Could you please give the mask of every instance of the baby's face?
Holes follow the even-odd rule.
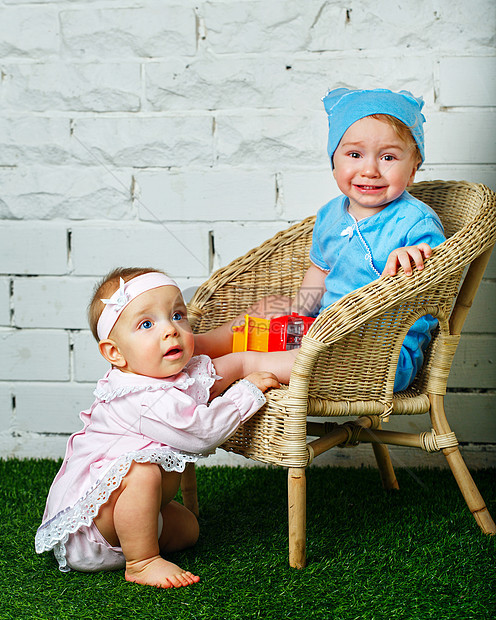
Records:
[[[352,124],[344,134],[333,156],[334,169],[333,174],[342,193],[348,196],[350,203],[349,212],[358,219],[370,216],[380,211],[401,195],[407,186],[413,182],[418,162],[415,156],[415,151],[410,144],[403,140],[388,123],[371,117],[365,117]]]
[[[188,321],[186,308],[180,290],[173,286],[162,286],[143,293],[134,299],[123,311],[108,338],[114,341],[125,361],[124,366],[119,366],[122,371],[159,378],[169,377],[179,373],[190,360],[194,350],[194,337]]]

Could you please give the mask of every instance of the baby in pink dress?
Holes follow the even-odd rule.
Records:
[[[116,269],[98,285],[89,308],[90,325],[102,355],[110,362],[111,368],[98,383],[94,394],[96,398],[90,409],[82,412],[83,429],[70,437],[62,466],[50,488],[42,523],[36,534],[35,544],[37,553],[53,550],[61,570],[97,571],[125,568],[125,578],[129,581],[165,588],[186,586],[199,581],[199,577],[164,559],[161,555],[189,547],[197,541],[199,529],[195,514],[174,500],[186,464],[210,453],[265,403],[264,391],[279,385],[275,376],[267,372],[253,372],[208,404],[211,388],[219,378],[210,358],[204,355],[193,357],[194,341],[182,296],[175,282],[161,272],[149,269]],[[217,370],[223,372],[223,362],[219,359]]]

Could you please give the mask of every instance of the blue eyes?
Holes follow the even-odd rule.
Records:
[[[147,330],[151,329],[154,325],[153,321],[148,319],[143,321],[139,324],[139,329],[142,330]],[[184,319],[184,315],[182,312],[176,311],[178,312],[174,312],[171,318],[173,322],[181,321]]]

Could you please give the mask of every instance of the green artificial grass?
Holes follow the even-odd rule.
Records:
[[[26,460],[0,460],[0,549],[0,619],[73,620],[119,619],[232,620],[338,619],[342,620],[413,619],[486,620],[496,617],[495,573],[496,537],[483,536],[466,506],[449,470],[397,470],[401,491],[388,494],[382,490],[377,471],[370,469],[310,468],[307,472],[307,517],[308,565],[303,571],[288,567],[286,475],[283,469],[197,468],[201,516],[201,537],[195,548],[169,558],[202,577],[199,584],[175,590],[161,590],[125,582],[122,571],[103,573],[60,573],[52,554],[35,555],[33,540],[43,512],[47,491],[61,462]],[[475,471],[474,478],[492,513],[496,517],[495,470]]]

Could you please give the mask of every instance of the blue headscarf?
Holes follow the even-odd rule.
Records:
[[[328,92],[322,100],[328,115],[329,127],[328,145],[327,150],[332,163],[333,155],[341,139],[346,131],[353,123],[362,118],[375,114],[387,114],[400,120],[409,128],[418,147],[423,161],[425,157],[424,148],[424,138],[423,125],[425,118],[421,112],[424,103],[422,98],[417,98],[407,91],[393,92],[387,89],[363,90],[351,90],[344,88],[339,88]]]

